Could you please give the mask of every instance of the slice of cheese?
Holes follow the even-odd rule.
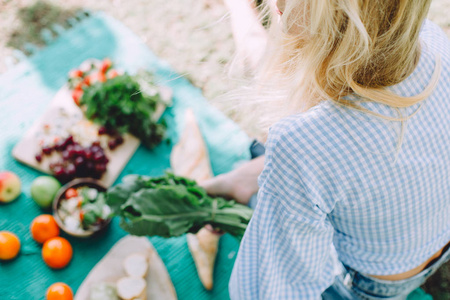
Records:
[[[185,127],[178,144],[174,146],[171,155],[171,165],[173,172],[177,175],[187,177],[199,181],[213,177],[207,148],[202,136],[193,112],[191,109],[187,109],[185,115]],[[217,253],[219,240],[220,236],[204,228],[196,234],[187,234],[187,243],[194,260],[200,280],[206,289],[211,290],[213,286],[213,277],[214,265]]]

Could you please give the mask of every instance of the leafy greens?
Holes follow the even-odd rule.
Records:
[[[124,178],[122,183],[109,189],[107,195],[107,204],[111,207],[113,214],[121,217],[120,226],[126,231],[134,235],[143,235],[168,237],[179,236],[187,232],[195,233],[206,224],[211,224],[214,228],[218,228],[235,236],[242,237],[252,214],[252,208],[218,197],[210,197],[204,189],[196,184],[196,182],[183,177],[176,176],[168,172],[166,175],[154,178],[135,175],[129,175]]]
[[[165,134],[166,126],[164,123],[159,123],[154,119],[154,115],[157,110],[158,103],[164,104],[156,86],[152,82],[152,78],[150,74],[145,72],[141,72],[134,76],[125,73],[116,77],[103,82],[97,82],[85,89],[80,102],[81,106],[85,107],[85,113],[86,117],[106,127],[107,129],[116,130],[122,133],[128,132],[139,138],[145,146],[151,149],[161,142]]]

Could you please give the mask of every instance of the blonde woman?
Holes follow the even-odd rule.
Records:
[[[449,258],[450,224],[450,42],[440,28],[425,19],[431,0],[278,0],[279,20],[272,20],[265,55],[259,64],[253,87],[256,98],[238,110],[246,113],[243,117],[263,131],[270,127],[263,157],[255,159],[233,171],[203,183],[210,193],[227,195],[247,204],[250,196],[258,190],[256,210],[242,241],[229,286],[231,299],[364,299],[404,299]]]

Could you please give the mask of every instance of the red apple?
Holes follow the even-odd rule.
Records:
[[[5,172],[0,172],[0,202],[4,202],[5,203],[10,202],[14,200],[20,195],[21,191],[21,184],[20,180],[17,175],[11,172],[3,171]]]

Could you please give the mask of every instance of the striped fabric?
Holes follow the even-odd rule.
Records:
[[[432,95],[420,104],[399,111],[380,104],[361,103],[365,108],[383,115],[395,117],[414,115],[403,124],[404,136],[400,140],[403,123],[384,119],[339,106],[327,101],[304,113],[291,116],[280,121],[271,128],[266,146],[265,168],[259,179],[260,188],[256,210],[241,244],[230,282],[230,299],[320,299],[320,295],[334,280],[332,258],[330,251],[333,243],[341,262],[362,273],[377,275],[385,275],[405,272],[419,265],[450,241],[450,42],[438,26],[426,20],[421,32],[422,53],[416,70],[406,80],[390,89],[403,96],[417,95],[427,86],[434,70],[437,54],[441,59],[442,72],[437,86]]]

